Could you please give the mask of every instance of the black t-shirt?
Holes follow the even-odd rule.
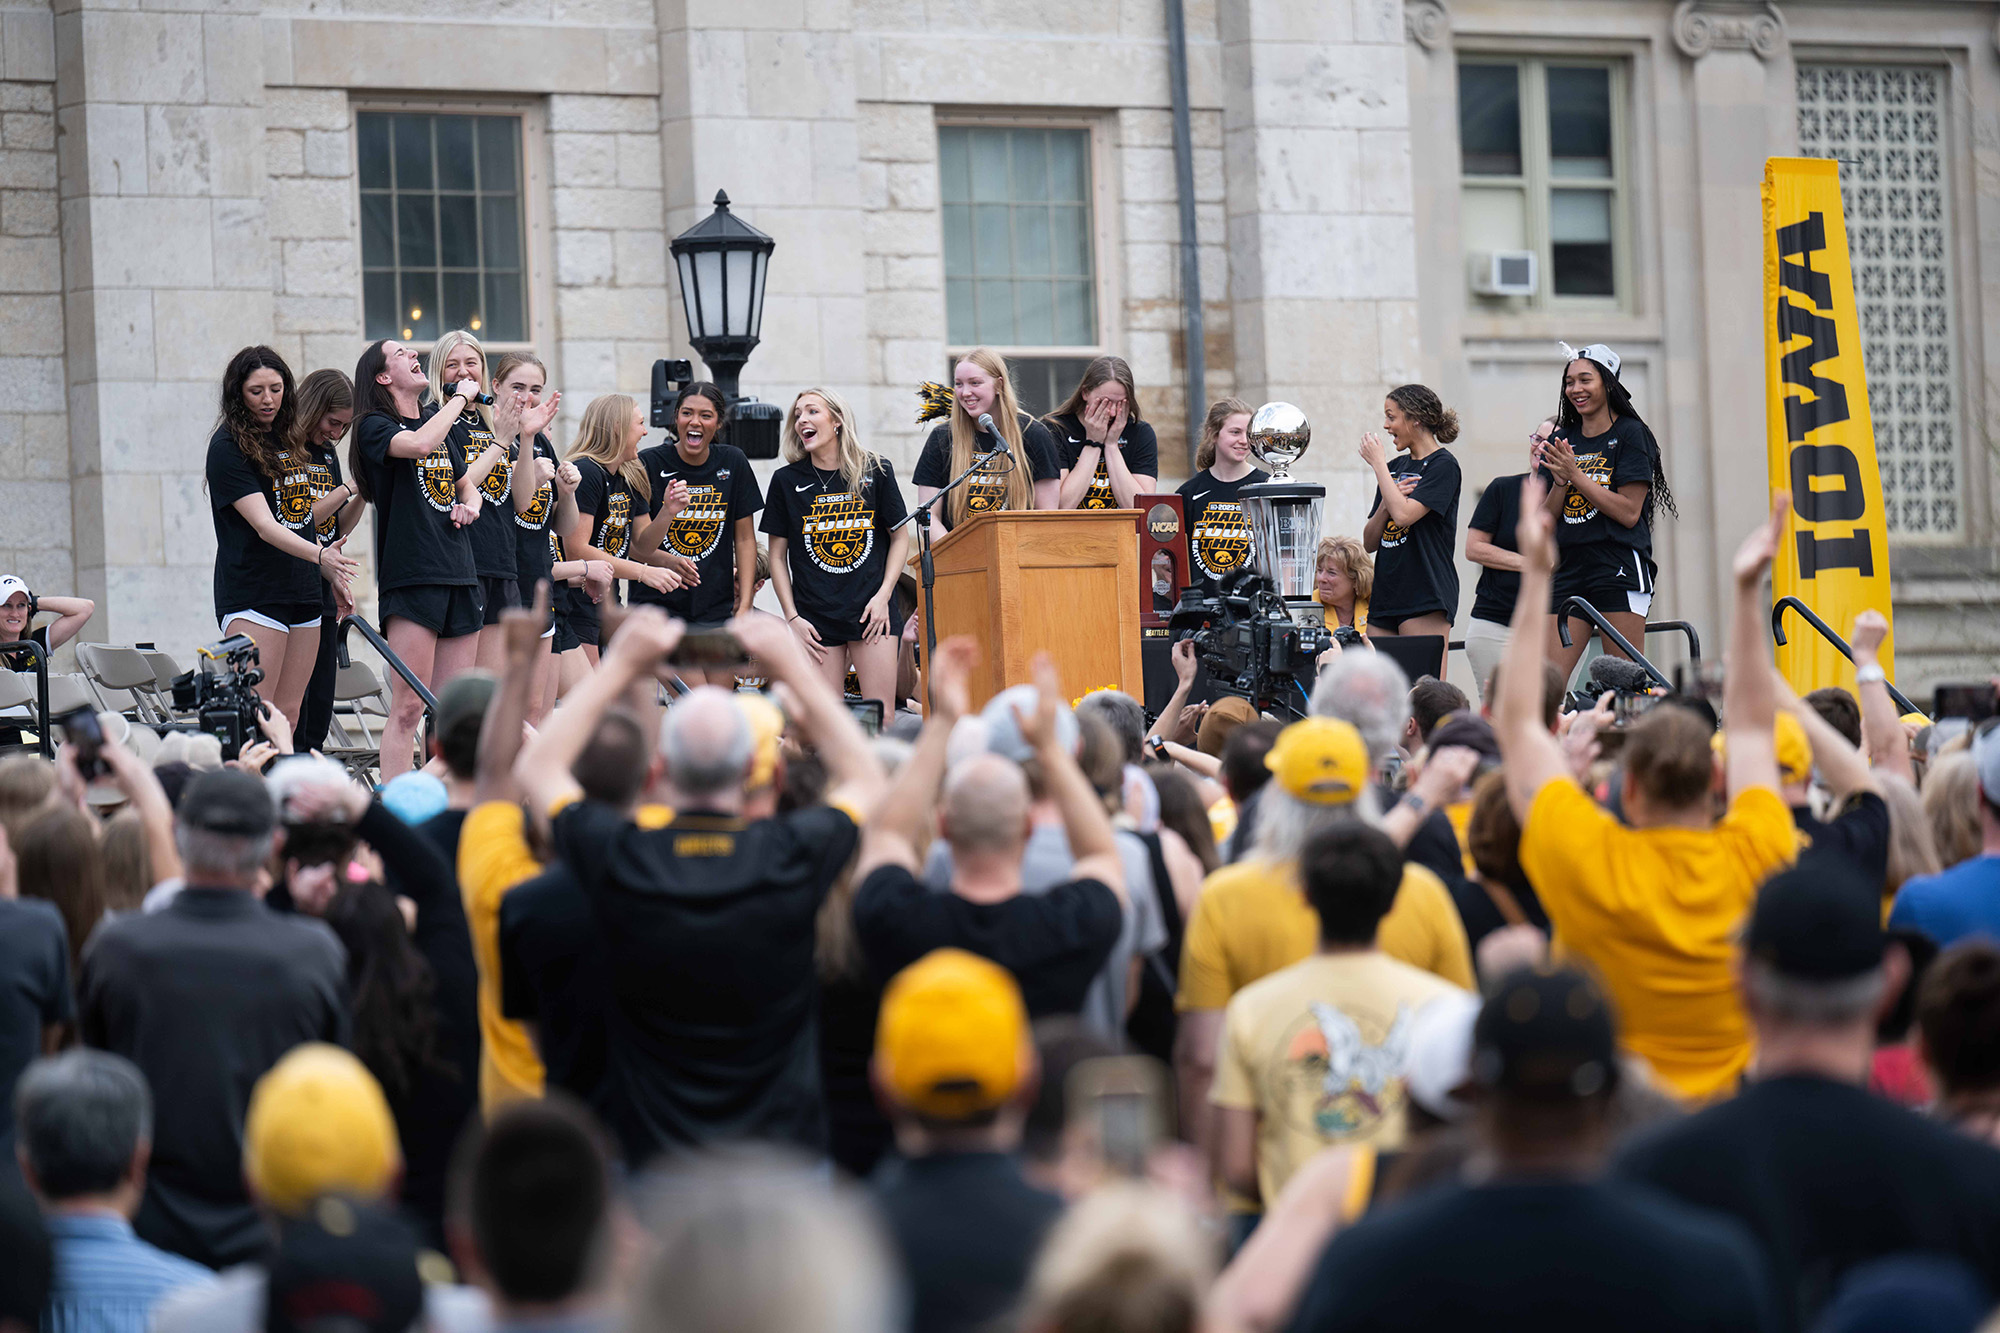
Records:
[[[1854,1086],[1806,1075],[1757,1080],[1731,1100],[1656,1128],[1626,1145],[1614,1169],[1701,1208],[1738,1219],[1761,1241],[1789,1327],[1809,1326],[1847,1270],[1873,1259],[1918,1251],[1960,1258],[1990,1290],[2000,1290],[2000,1151]]]
[[[551,578],[555,537],[552,526],[558,500],[555,482],[552,478],[538,484],[526,513],[515,513],[510,498],[506,506],[514,544],[516,576],[524,606],[532,603],[536,581]],[[553,447],[546,436],[537,434],[531,445],[531,455],[559,466]]]
[[[1045,1236],[1064,1211],[1062,1199],[1027,1182],[1015,1157],[995,1152],[938,1153],[886,1162],[872,1183],[876,1202],[901,1257],[910,1288],[909,1333],[972,1333],[995,1326],[1017,1305]]]
[[[1062,471],[1058,448],[1052,434],[1043,423],[1024,412],[1019,414],[1020,434],[1030,473],[1030,491],[1035,482],[1059,479]],[[951,433],[948,421],[935,427],[925,442],[912,476],[913,485],[942,488],[958,474],[951,461]],[[962,484],[965,517],[1007,508],[1007,465],[1003,460],[998,467],[977,471]],[[940,521],[949,527],[949,500],[937,510]],[[975,453],[980,452],[986,438],[975,434]]]
[[[648,515],[657,517],[669,483],[681,479],[689,489],[689,504],[670,524],[661,547],[693,560],[699,568],[700,584],[661,594],[638,582],[629,585],[632,602],[657,604],[688,623],[710,623],[727,619],[735,610],[735,536],[737,520],[754,516],[764,505],[748,459],[736,446],[712,444],[700,465],[687,464],[671,440],[641,451],[639,457],[652,488]],[[649,552],[634,552],[633,559],[643,559]]]
[[[1742,1227],[1628,1183],[1536,1181],[1479,1186],[1441,1185],[1402,1201],[1338,1233],[1320,1258],[1289,1326],[1289,1333],[1465,1333],[1548,1333],[1552,1330],[1619,1330],[1623,1333],[1671,1333],[1699,1329],[1714,1333],[1768,1333],[1782,1326],[1769,1276]]]
[[[1144,421],[1128,421],[1122,430],[1119,442],[1128,471],[1136,476],[1158,477],[1157,441],[1153,427]],[[1081,422],[1075,416],[1053,416],[1047,423],[1056,440],[1064,471],[1075,468],[1085,447],[1090,445]],[[1099,452],[1092,483],[1077,507],[1083,509],[1105,509],[1117,507],[1115,495],[1110,486],[1104,454]]]
[[[768,536],[784,538],[794,602],[802,614],[857,627],[866,605],[882,588],[892,528],[904,519],[907,510],[891,464],[883,458],[852,492],[842,488],[840,472],[822,473],[808,457],[778,470],[771,479],[760,530]]]
[[[1449,619],[1456,617],[1459,595],[1458,575],[1453,557],[1461,479],[1459,463],[1448,449],[1440,447],[1421,461],[1403,453],[1389,460],[1388,469],[1396,477],[1415,475],[1419,484],[1408,498],[1427,507],[1428,512],[1409,530],[1390,519],[1383,528],[1375,555],[1375,582],[1370,604],[1370,618],[1403,618],[1441,610]],[[1379,487],[1368,512],[1371,519],[1382,505]]]
[[[1186,481],[1176,490],[1185,500],[1185,521],[1189,539],[1190,573],[1192,580],[1211,589],[1224,578],[1249,567],[1254,549],[1254,539],[1238,498],[1243,488],[1270,480],[1270,474],[1255,468],[1235,481],[1221,481],[1207,468]]]
[[[363,416],[354,426],[358,454],[367,467],[376,510],[375,526],[378,590],[383,591],[419,585],[476,586],[476,567],[469,538],[451,522],[450,512],[456,501],[456,484],[466,469],[457,434],[448,431],[433,451],[418,459],[390,458],[388,450],[396,434],[420,428],[438,409],[427,404],[416,419],[405,419],[378,412]]]
[[[74,1021],[67,936],[61,914],[53,904],[39,899],[0,899],[0,1092],[0,1149],[8,1155],[0,1160],[11,1163],[14,1138],[13,1088],[21,1072],[42,1053],[44,1028]]]
[[[607,1055],[606,1017],[609,1000],[604,952],[586,899],[566,865],[558,862],[540,875],[510,890],[501,901],[498,931],[502,1014],[512,1020],[534,1022],[536,1043],[550,1086],[560,1087],[594,1106],[602,1107]]]
[[[1649,428],[1636,417],[1621,417],[1601,436],[1578,436],[1570,441],[1581,470],[1599,484],[1613,490],[1634,482],[1651,482],[1659,448]],[[1569,491],[1556,525],[1556,536],[1565,564],[1572,559],[1568,548],[1608,543],[1645,552],[1651,551],[1651,494],[1635,526],[1620,526],[1578,494]],[[1545,483],[1555,488],[1553,476],[1545,467],[1541,471]]]
[[[160,912],[121,916],[97,930],[82,960],[78,1006],[83,1043],[132,1059],[144,1074],[153,1092],[154,1122],[146,1192],[133,1226],[146,1241],[213,1267],[249,1262],[269,1244],[267,1225],[249,1198],[243,1176],[243,1122],[253,1086],[287,1051],[307,1041],[348,1044],[345,950],[325,923],[271,910],[244,890],[189,887]]]
[[[337,449],[316,446],[309,449],[306,465],[306,475],[311,500],[314,504],[345,483]],[[323,522],[316,525],[318,543],[325,546],[338,538],[340,510],[336,508]]]
[[[588,899],[603,948],[609,989],[607,1111],[632,1165],[664,1151],[744,1138],[777,1139],[822,1152],[826,1135],[814,1018],[815,916],[858,842],[858,829],[845,812],[818,806],[750,824],[729,817],[685,811],[663,829],[643,830],[608,805],[583,800],[562,811],[555,820],[554,843]]]
[[[516,579],[517,575],[515,539],[513,535],[511,486],[513,461],[505,450],[478,489],[482,501],[478,519],[466,529],[472,546],[477,574],[482,578]],[[497,443],[494,434],[476,407],[468,407],[451,429],[467,467],[475,463],[487,448]]]
[[[252,465],[226,426],[218,428],[209,441],[206,469],[217,549],[212,580],[216,617],[258,606],[319,604],[321,577],[315,564],[282,551],[264,540],[234,506],[237,500],[254,495],[262,496],[279,524],[310,543],[317,543],[311,519],[312,495],[306,462],[285,451],[278,479],[267,479]]]
[[[1466,932],[1468,944],[1476,957],[1479,943],[1488,935],[1507,926],[1509,922],[1487,889],[1462,873],[1462,865],[1459,872],[1443,879]],[[1532,887],[1523,879],[1519,884],[1507,886],[1527,923],[1547,933],[1551,930],[1546,913]]]
[[[883,982],[935,949],[953,946],[980,955],[1005,967],[1017,978],[1030,1018],[1080,1013],[1091,982],[1103,966],[1120,933],[1124,911],[1109,887],[1096,880],[1074,880],[1037,895],[1020,894],[996,903],[975,903],[954,893],[934,893],[902,866],[884,866],[871,873],[856,892],[853,913],[856,935],[877,979]]]
[[[1487,533],[1493,545],[1507,552],[1516,552],[1521,488],[1527,473],[1494,478],[1483,491],[1468,522],[1468,529]],[[1471,618],[1502,624],[1511,623],[1519,588],[1520,574],[1512,570],[1498,570],[1482,566],[1475,590]]]
[[[1810,839],[1800,858],[1829,858],[1843,863],[1880,891],[1886,883],[1891,819],[1885,800],[1874,792],[1856,792],[1831,819],[1823,821],[1814,818],[1809,808],[1793,808],[1795,826]]]
[[[636,517],[641,507],[622,471],[612,472],[594,459],[579,456],[572,459],[579,471],[580,480],[574,496],[580,515],[592,517],[590,544],[614,559],[630,558],[630,549],[636,530]]]

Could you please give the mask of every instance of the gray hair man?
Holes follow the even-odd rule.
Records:
[[[17,1151],[22,1177],[44,1212],[56,1256],[55,1278],[43,1327],[144,1333],[150,1307],[169,1292],[213,1280],[208,1269],[139,1240],[130,1223],[142,1200],[152,1140],[152,1100],[143,1075],[130,1061],[106,1052],[78,1049],[30,1064],[15,1087]]]

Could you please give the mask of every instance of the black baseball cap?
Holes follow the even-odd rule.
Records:
[[[275,809],[262,778],[234,768],[225,767],[200,774],[188,783],[176,808],[177,822],[192,829],[239,837],[256,837],[270,833],[275,825]]]
[[[331,1194],[315,1201],[301,1217],[279,1219],[277,1244],[269,1263],[264,1330],[274,1333],[404,1333],[420,1320],[424,1304],[420,1244],[411,1226],[386,1208]]]
[[[1577,970],[1542,966],[1521,970],[1505,978],[1482,1007],[1474,1024],[1472,1066],[1473,1080],[1482,1087],[1546,1099],[1583,1099],[1615,1088],[1618,1073],[1615,1022],[1606,997],[1592,980]]]
[[[1881,892],[1839,858],[1809,853],[1800,864],[1772,876],[1763,884],[1752,910],[1745,938],[1745,952],[1783,976],[1810,981],[1834,982],[1861,976],[1881,967],[1888,941],[1881,922]]]
[[[1481,770],[1500,762],[1500,754],[1496,736],[1490,723],[1468,710],[1459,710],[1442,719],[1433,730],[1427,744],[1432,755],[1447,747],[1466,747],[1479,754]]]

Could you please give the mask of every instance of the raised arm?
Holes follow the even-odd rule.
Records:
[[[1410,498],[1395,475],[1388,467],[1387,448],[1377,434],[1370,432],[1364,436],[1359,452],[1362,461],[1373,473],[1382,501],[1375,517],[1394,521],[1403,528],[1409,528],[1431,511],[1427,506]],[[1372,517],[1368,525],[1378,541],[1381,529]]]
[[[1539,476],[1529,475],[1523,482],[1516,544],[1522,561],[1520,586],[1501,669],[1500,691],[1493,718],[1505,769],[1508,797],[1517,819],[1525,825],[1536,796],[1547,783],[1568,775],[1561,747],[1542,722],[1542,621],[1550,602],[1550,583],[1555,560],[1553,517],[1543,505],[1544,488]]]
[[[1785,530],[1790,494],[1781,492],[1774,496],[1769,518],[1745,538],[1733,562],[1735,588],[1732,632],[1725,660],[1723,726],[1727,741],[1726,764],[1727,790],[1731,799],[1753,786],[1781,791],[1775,752],[1774,728],[1777,702],[1767,638],[1767,604],[1763,595],[1763,579]]]
[[[482,725],[476,765],[475,803],[518,800],[518,788],[513,775],[514,763],[522,747],[523,724],[527,716],[528,701],[539,663],[542,628],[547,624],[552,593],[549,582],[538,579],[531,609],[511,608],[502,611],[500,621],[507,665],[499,689],[495,692]]]
[[[392,437],[387,447],[388,458],[417,459],[430,454],[445,439],[469,400],[463,393],[455,391],[441,406],[439,411],[415,429],[402,430]]]
[[[47,612],[59,617],[47,626],[46,639],[51,650],[62,645],[79,634],[97,608],[92,599],[76,597],[48,596],[33,599],[31,615],[37,612]]]
[[[950,734],[967,709],[969,673],[979,654],[971,638],[960,635],[937,644],[933,674],[933,705],[910,755],[864,826],[858,859],[851,878],[857,884],[882,865],[899,866],[915,874],[919,868],[916,847],[927,826],[943,780]]]
[[[1881,793],[1881,782],[1871,770],[1865,756],[1815,710],[1800,699],[1774,664],[1770,669],[1776,705],[1799,721],[1811,748],[1814,765],[1824,783],[1838,800],[1860,791]]]
[[[621,698],[639,676],[649,673],[680,642],[685,626],[652,606],[640,606],[627,613],[601,653],[598,667],[563,699],[563,706],[550,714],[535,737],[523,749],[515,764],[515,775],[536,818],[545,818],[556,803],[579,795],[581,790],[570,770],[588,744],[605,710]]]
[[[810,661],[787,625],[773,616],[741,615],[730,620],[728,627],[771,680],[786,685],[796,705],[795,723],[802,738],[816,750],[829,773],[827,803],[841,805],[864,824],[882,797],[886,778],[866,736],[840,696]]]
[[[1122,906],[1127,901],[1128,893],[1111,823],[1104,804],[1058,736],[1055,710],[1064,697],[1053,659],[1043,652],[1031,664],[1037,688],[1037,703],[1032,716],[1023,716],[1017,707],[1014,712],[1024,738],[1031,743],[1043,768],[1048,794],[1060,812],[1075,860],[1072,879],[1097,879],[1110,887]]]
[[[1857,671],[1857,696],[1859,701],[1864,745],[1870,762],[1882,770],[1915,784],[1907,737],[1881,671],[1879,651],[1889,632],[1888,621],[1877,611],[1870,609],[1858,615],[1852,633],[1853,661]]]

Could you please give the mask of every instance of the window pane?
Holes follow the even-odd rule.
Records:
[[[1476,187],[1467,185],[1462,191],[1461,223],[1465,246],[1468,252],[1529,249],[1525,212],[1526,197],[1522,187]]]
[[[1550,125],[1551,174],[1558,177],[1608,178],[1612,173],[1612,161],[1609,68],[1550,67],[1546,72]]]
[[[1088,276],[1091,272],[1089,238],[1088,234],[1089,214],[1086,208],[1078,206],[1057,206],[1050,210],[1052,268],[1055,273],[1067,276]]]
[[[1087,345],[1097,343],[1094,321],[1094,297],[1091,283],[1084,281],[1060,281],[1055,284],[1056,298],[1056,327],[1053,343],[1068,345]]]
[[[1013,285],[1010,281],[986,279],[976,283],[978,317],[975,342],[1008,344],[1016,341],[1014,334]]]
[[[432,273],[404,273],[401,279],[402,304],[398,314],[402,324],[401,337],[406,340],[432,341],[439,335],[436,280]]]
[[[971,198],[968,131],[957,126],[940,129],[940,176],[941,200],[947,204],[968,202]]]
[[[482,244],[482,262],[488,269],[520,269],[523,265],[520,231],[520,207],[518,196],[487,196],[480,200],[483,227]]]
[[[399,337],[401,327],[397,320],[396,281],[394,272],[364,273],[364,337],[370,340]]]
[[[392,202],[390,194],[365,192],[361,195],[362,261],[365,268],[393,268],[395,262]],[[390,308],[393,308],[393,294],[390,299]]]
[[[948,323],[948,340],[955,345],[971,345],[978,341],[977,325],[972,280],[964,278],[949,278],[946,284],[946,296]]]
[[[1553,290],[1557,295],[1614,296],[1610,203],[1609,191],[1557,190],[1551,194],[1551,257]]]
[[[393,117],[395,176],[397,188],[404,190],[427,189],[432,186],[430,117],[407,115]]]
[[[444,274],[442,282],[443,302],[441,309],[443,326],[447,329],[465,329],[484,336],[481,302],[481,278],[476,272]]]
[[[1026,345],[1050,345],[1058,341],[1054,333],[1051,285],[1048,281],[1023,281],[1015,284],[1016,317],[1016,334],[1013,341]]]
[[[488,191],[514,191],[518,181],[517,163],[520,121],[513,117],[490,116],[478,118],[479,160],[479,175],[481,188]]]
[[[1519,77],[1518,67],[1511,64],[1460,64],[1459,69],[1459,114],[1463,173],[1469,175],[1520,175],[1522,170]]]
[[[475,186],[474,135],[472,118],[464,116],[441,116],[436,118],[437,175],[439,188],[451,190],[472,190]]]
[[[973,271],[972,212],[970,206],[962,204],[945,204],[942,209],[945,272],[949,275],[970,275]]]
[[[1043,275],[1051,272],[1050,216],[1047,210],[1040,207],[1014,208],[1013,227],[1014,234],[1013,271],[1021,275]]]
[[[1017,202],[1040,202],[1048,197],[1048,161],[1047,136],[1034,132],[1015,132],[1012,144],[1012,163],[1013,199]]]
[[[391,183],[390,117],[380,113],[359,113],[356,119],[358,168],[361,189],[388,189]]]
[[[1066,397],[1070,389],[1078,383],[1088,363],[1088,359],[1060,357],[1056,358],[1008,358],[1007,365],[1021,408],[1038,417],[1045,415]]]
[[[526,305],[521,275],[517,273],[488,273],[485,278],[486,298],[482,339],[488,342],[512,342],[525,341],[527,337]]]
[[[437,202],[442,266],[450,268],[476,268],[479,262],[477,220],[477,196],[468,195],[440,195]]]
[[[984,202],[998,202],[1008,199],[1007,131],[998,130],[975,130],[970,133],[970,153],[972,198]]]
[[[433,197],[424,195],[398,195],[397,202],[398,261],[403,268],[429,268],[436,264]]]
[[[1088,130],[1050,131],[1048,137],[1050,182],[1050,198],[1054,200],[1082,203],[1088,202],[1089,176],[1087,153],[1089,138]]]
[[[974,258],[974,272],[982,276],[1004,276],[1011,270],[1011,245],[1009,225],[1010,209],[1003,205],[983,204],[974,208],[975,237]]]

